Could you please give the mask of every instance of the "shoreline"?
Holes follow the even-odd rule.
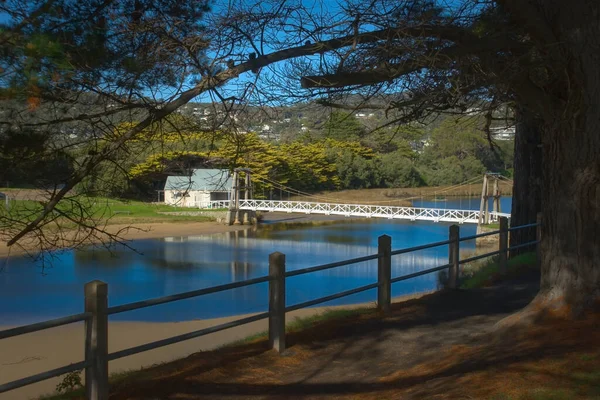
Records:
[[[0,344],[0,384],[11,381],[83,360],[84,354],[84,327],[82,322],[72,324],[2,340]],[[113,361],[109,362],[109,373],[114,373],[142,368],[183,358],[195,353],[212,350],[259,333],[264,332],[268,329],[268,318],[244,325]],[[211,319],[174,322],[135,322],[119,321],[109,322],[109,352],[114,352],[134,346],[229,322],[252,314]],[[0,394],[0,400],[34,399],[53,392],[57,384],[61,382],[64,377],[57,377],[5,393]],[[302,309],[286,314],[286,323],[292,322],[295,318],[309,317],[330,310],[341,309],[374,308],[375,302]],[[422,297],[432,291],[399,296],[392,299],[394,303]],[[7,329],[13,326],[0,326],[0,330]]]
[[[186,236],[207,235],[238,231],[257,228],[257,225],[228,225],[214,221],[192,222],[179,221],[174,222],[139,223],[107,225],[106,230],[111,233],[122,231],[121,234],[126,241],[172,237]],[[342,216],[313,214],[309,215],[277,212],[264,213],[263,224],[268,225],[283,223],[309,223],[321,221],[348,221],[356,219]],[[17,257],[29,254],[36,254],[36,248],[26,242],[19,246],[6,247],[6,242],[1,242],[0,247],[0,260],[4,258]],[[99,240],[89,243],[89,247],[99,243]],[[62,250],[70,248],[66,247],[58,247],[54,250]]]
[[[231,226],[213,221],[207,221],[205,222],[171,222],[149,223],[117,224],[107,226],[106,230],[112,234],[122,231],[121,234],[126,241],[146,239],[152,239],[177,236],[187,236],[207,234],[213,234],[237,231],[251,228],[251,226]],[[26,242],[19,246],[14,245],[10,247],[6,246],[6,241],[0,245],[0,259],[19,256],[36,253],[36,248],[30,243]],[[54,250],[62,250],[70,248],[69,247],[58,247]],[[100,242],[98,239],[97,241],[88,243],[91,246]]]

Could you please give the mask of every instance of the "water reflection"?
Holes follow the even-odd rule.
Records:
[[[377,253],[377,236],[384,234],[391,235],[394,250],[447,239],[448,224],[375,219],[346,222],[296,226],[273,225],[266,229],[260,228],[221,234],[134,241],[132,245],[139,253],[118,247],[111,253],[99,249],[71,251],[58,255],[54,267],[44,276],[27,258],[10,259],[5,270],[0,273],[0,324],[26,323],[82,311],[83,301],[83,284],[96,278],[109,283],[109,303],[113,305],[264,276],[268,273],[268,255],[276,250],[286,254],[286,269],[291,270]],[[159,321],[172,321],[215,317],[267,310],[267,284],[261,284],[118,315],[117,319]],[[375,282],[377,266],[376,260],[289,278],[286,286],[287,304],[293,304]],[[436,248],[394,257],[392,261],[392,276],[399,276],[447,263],[447,246]],[[435,289],[437,282],[435,273],[393,284],[393,295]],[[375,301],[375,291],[369,291],[329,303],[338,304]],[[462,235],[475,234],[475,225],[462,225]]]
[[[420,199],[416,199],[412,201],[414,207],[446,209],[471,210],[480,210],[480,196],[472,196],[470,197],[448,197],[441,199],[424,198]],[[512,196],[502,196],[500,199],[500,211],[504,213],[510,213],[512,204]],[[491,200],[488,205],[488,210],[492,212],[493,204]]]

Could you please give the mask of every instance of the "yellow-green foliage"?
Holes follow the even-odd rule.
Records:
[[[184,144],[201,141],[210,141],[219,140],[225,136],[225,133],[218,131],[202,131],[196,123],[188,118],[178,114],[174,114],[166,117],[162,120],[153,124],[139,132],[132,138],[127,141],[131,143],[140,142],[160,142],[164,144]],[[108,139],[115,140],[128,132],[137,125],[137,122],[126,122],[118,125]]]
[[[338,151],[340,155],[344,150],[348,150],[357,155],[362,157],[366,159],[371,159],[375,157],[376,153],[371,148],[364,146],[358,141],[341,141],[329,138],[324,140],[323,144],[318,143],[322,146],[324,144],[326,148]]]
[[[143,162],[134,166],[130,169],[129,173],[132,178],[142,178],[154,174],[166,173],[168,165],[185,157],[189,158],[206,159],[208,158],[208,154],[204,152],[190,151],[171,151],[163,153],[151,155]]]
[[[325,187],[336,188],[339,184],[339,179],[336,175],[336,168],[334,163],[327,159],[326,146],[319,142],[306,144],[297,142],[283,145],[279,148],[284,166],[283,170],[279,177],[280,181],[294,188],[315,189]]]
[[[274,180],[300,190],[333,189],[340,187],[340,182],[335,163],[335,155],[343,151],[350,151],[366,159],[374,158],[375,154],[371,149],[362,145],[358,142],[346,142],[329,139],[311,143],[296,142],[278,145],[262,141],[254,132],[242,135],[221,135],[210,143],[215,147],[210,150],[200,151],[181,149],[152,154],[143,161],[130,168],[130,176],[136,180],[153,179],[159,174],[168,175],[176,172],[184,166],[190,168],[206,165],[232,169],[237,167],[250,168],[257,186],[257,191],[269,190],[273,186],[266,181]],[[206,140],[207,136],[203,134],[188,134],[185,139],[191,142],[195,140]]]

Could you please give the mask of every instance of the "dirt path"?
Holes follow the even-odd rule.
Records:
[[[281,356],[265,349],[265,343],[256,343],[227,351],[202,353],[151,370],[126,385],[115,385],[111,400],[130,399],[310,399],[356,398],[390,399],[433,398],[422,394],[424,389],[435,387],[437,380],[448,378],[445,372],[397,378],[404,371],[413,370],[426,362],[439,361],[447,350],[454,349],[459,358],[464,347],[476,348],[489,342],[489,332],[500,319],[526,305],[537,292],[537,283],[521,283],[513,286],[505,285],[487,289],[437,293],[415,300],[394,304],[392,314],[385,318],[372,313],[342,320],[321,323],[299,335],[288,335],[289,349]],[[465,358],[465,366],[471,361]]]

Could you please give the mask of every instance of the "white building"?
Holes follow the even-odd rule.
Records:
[[[230,190],[232,186],[232,179],[228,170],[216,169],[194,169],[192,176],[169,176],[166,181],[164,189],[164,198],[165,204],[183,207],[199,207],[211,201],[224,200],[229,200],[230,196]]]
[[[515,136],[515,132],[516,130],[514,126],[510,127],[504,127],[490,128],[490,132],[493,138],[497,140],[513,140]]]

